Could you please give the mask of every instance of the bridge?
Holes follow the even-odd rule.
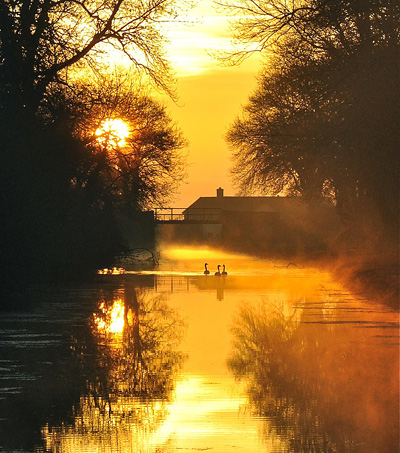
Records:
[[[220,223],[221,209],[213,208],[154,208],[154,218],[156,222],[160,224],[167,223],[173,223],[177,224],[182,223],[192,223],[196,224],[209,223]]]

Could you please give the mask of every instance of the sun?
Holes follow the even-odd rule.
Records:
[[[121,119],[115,118],[110,118],[103,121],[100,126],[95,132],[95,134],[99,143],[114,148],[123,148],[126,144],[126,140],[130,134],[130,130],[128,124]]]

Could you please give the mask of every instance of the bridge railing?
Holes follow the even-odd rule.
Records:
[[[154,208],[154,214],[155,220],[159,222],[218,222],[220,218],[221,213],[221,209],[215,208]]]
[[[184,219],[184,212],[185,208],[155,208],[154,211],[154,217],[156,221],[166,222],[167,221],[183,221]]]

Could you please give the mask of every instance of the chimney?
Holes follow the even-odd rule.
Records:
[[[218,198],[222,198],[224,195],[224,191],[220,186],[217,190],[217,196]]]

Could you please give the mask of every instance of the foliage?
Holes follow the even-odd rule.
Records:
[[[0,227],[2,250],[0,269],[4,284],[72,275],[110,265],[112,257],[127,247],[123,224],[128,217],[131,223],[140,223],[135,212],[172,194],[182,176],[182,157],[179,150],[185,145],[181,135],[166,113],[164,107],[121,81],[96,83],[94,75],[100,79],[103,58],[110,49],[118,50],[131,61],[133,77],[138,80],[141,73],[147,74],[157,86],[171,94],[169,69],[162,50],[163,38],[158,24],[176,18],[179,1],[165,0],[132,1],[128,0],[75,1],[63,0],[56,2],[49,0],[15,1],[0,0],[0,211],[3,219],[8,219]],[[94,133],[104,119],[119,116],[141,129],[131,138],[129,154],[120,149],[111,150],[106,146],[102,146]],[[89,68],[92,72],[91,81],[87,77]]]
[[[171,0],[148,0],[144,1],[126,0],[88,0],[82,1],[62,0],[56,2],[52,0],[32,0],[28,1],[16,0],[0,0],[0,58],[2,65],[0,76],[3,101],[16,103],[17,108],[24,105],[38,106],[48,86],[51,82],[68,83],[68,73],[67,69],[77,64],[81,66],[98,67],[100,57],[113,49],[123,55],[139,70],[146,72],[156,84],[164,89],[169,90],[168,79],[169,66],[163,54],[163,37],[160,32],[160,23],[176,18],[178,13],[177,5],[182,2]]]
[[[58,121],[72,121],[75,133],[91,150],[94,162],[73,180],[74,189],[98,192],[98,184],[103,185],[101,193],[107,193],[111,204],[133,210],[148,209],[169,200],[183,179],[185,158],[181,150],[187,144],[180,131],[168,115],[164,106],[146,94],[125,75],[117,74],[111,79],[99,78],[98,82],[91,85],[83,84],[75,85],[73,90],[66,92],[55,86],[54,91],[50,91],[42,107],[44,115],[56,116]],[[123,123],[128,128],[128,134],[123,143],[117,139],[118,131],[101,129],[103,124],[111,120],[116,120]]]
[[[235,165],[233,172],[239,186],[243,191],[255,189],[274,194],[285,192],[296,195],[329,197],[337,206],[344,220],[348,222],[364,213],[379,212],[381,220],[391,234],[396,230],[399,198],[398,187],[399,161],[398,157],[399,129],[399,36],[398,21],[400,13],[397,2],[363,1],[340,1],[333,4],[320,0],[287,2],[282,0],[243,2],[229,2],[228,8],[243,15],[234,25],[235,38],[244,45],[228,57],[232,60],[245,58],[251,49],[269,52],[269,58],[260,76],[256,92],[251,96],[242,116],[231,126],[227,139],[233,148]]]

